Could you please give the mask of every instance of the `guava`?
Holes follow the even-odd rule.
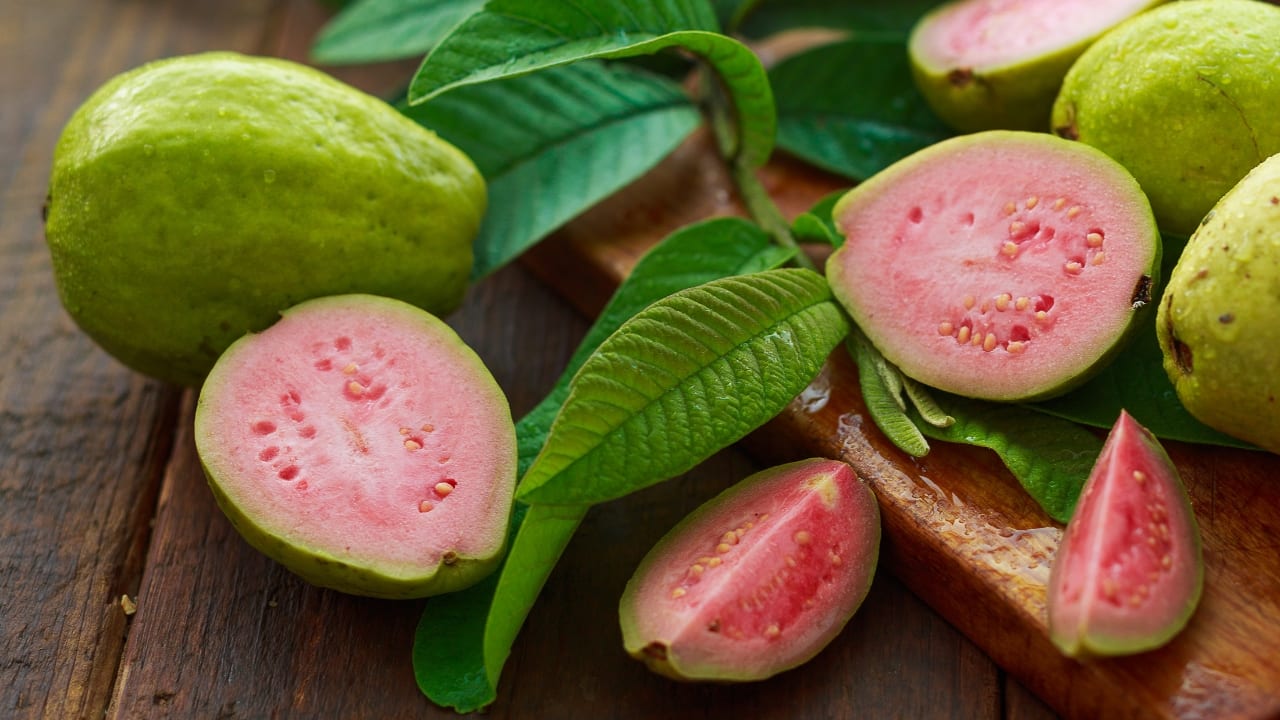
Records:
[[[962,132],[996,129],[1043,131],[1048,128],[1050,112],[1066,72],[1083,51],[1110,27],[1164,0],[1113,0],[1107,3],[1085,0],[960,0],[942,5],[923,16],[913,28],[908,47],[916,84],[939,117]]]
[[[837,202],[832,216],[845,242],[829,259],[825,270],[836,297],[880,352],[907,375],[935,388],[970,397],[1007,401],[1052,397],[1082,382],[1108,361],[1122,343],[1150,298],[1159,265],[1160,239],[1147,201],[1134,179],[1119,165],[1096,149],[1043,133],[988,131],[949,139],[908,156],[854,188]]]
[[[1047,594],[1049,628],[1052,642],[1067,656],[1136,654],[1163,646],[1184,628],[1199,602],[1203,583],[1203,560],[1198,525],[1177,470],[1155,437],[1122,410],[1083,489],[1054,558]]]
[[[46,233],[61,301],[74,321],[105,350],[135,370],[170,382],[197,386],[219,355],[235,338],[270,325],[282,309],[312,297],[357,292],[397,297],[441,316],[457,307],[468,284],[473,241],[487,202],[484,180],[466,155],[382,102],[311,68],[281,60],[219,52],[160,60],[115,77],[93,94],[66,124],[55,150],[48,201]]]
[[[644,558],[627,584],[620,602],[620,619],[625,649],[656,672],[682,681],[750,681],[763,679],[809,661],[841,631],[865,598],[874,576],[881,532],[878,506],[870,488],[843,462],[814,458],[766,469],[746,478],[696,509],[661,539]]]
[[[1114,28],[1086,51],[1068,72],[1053,108],[1052,127],[1057,134],[1098,147],[1124,165],[1136,177],[1148,195],[1162,231],[1189,236],[1220,197],[1262,160],[1280,151],[1280,36],[1280,7],[1253,0],[1181,0],[1146,12]]]
[[[1219,430],[1280,454],[1280,290],[1280,153],[1258,165],[1217,203],[1188,242],[1172,273],[1159,305],[1156,328],[1166,370],[1184,407],[1197,419]]]
[[[505,396],[478,356],[442,321],[415,306],[393,299],[358,294],[311,299],[285,311],[275,325],[235,341],[213,367],[199,395],[194,430],[197,451],[217,503],[247,542],[311,583],[349,593],[388,598],[418,597],[457,590],[473,583],[495,568],[504,547],[515,481],[516,453],[514,426]]]

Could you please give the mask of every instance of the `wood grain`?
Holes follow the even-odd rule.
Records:
[[[1201,523],[1206,563],[1206,590],[1200,607],[1186,631],[1166,648],[1134,657],[1081,663],[1060,656],[1047,640],[1044,586],[1062,530],[1042,513],[989,451],[937,442],[928,457],[914,461],[889,444],[869,420],[857,389],[856,370],[845,352],[838,350],[813,386],[782,415],[749,438],[748,445],[763,461],[776,462],[812,455],[844,458],[875,487],[883,510],[888,565],[902,581],[1059,712],[1069,717],[1265,718],[1280,715],[1280,553],[1276,552],[1280,522],[1280,457],[1270,454],[1170,443],[1168,449],[1179,468]],[[697,135],[649,175],[563,230],[526,257],[530,266],[590,312],[644,250],[674,228],[708,215],[739,212],[707,137]],[[846,183],[781,158],[763,171],[762,178],[789,217]]]

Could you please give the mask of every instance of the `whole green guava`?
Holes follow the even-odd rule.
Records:
[[[1216,201],[1252,168],[1280,148],[1280,8],[1255,0],[1184,0],[1152,9],[1114,28],[1083,53],[1068,73],[1053,108],[1052,129],[1059,135],[1091,144],[1115,158],[1135,176],[1148,195],[1160,227],[1167,232],[1189,235]]]
[[[88,99],[67,123],[55,150],[47,210],[46,233],[60,298],[74,321],[105,350],[133,369],[172,383],[198,386],[221,352],[237,338],[270,325],[281,310],[311,297],[358,292],[395,297],[441,316],[457,308],[469,282],[473,241],[486,206],[485,181],[467,156],[387,104],[314,69],[283,60],[220,52],[160,60],[115,77]]]
[[[1260,164],[1221,199],[1189,241],[1172,272],[1157,313],[1157,332],[1166,370],[1184,407],[1202,423],[1280,454],[1280,224],[1280,153]]]

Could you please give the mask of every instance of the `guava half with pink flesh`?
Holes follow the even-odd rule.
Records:
[[[923,16],[913,28],[908,45],[915,83],[939,117],[960,131],[971,132],[992,129],[1048,131],[1052,106],[1070,66],[1099,36],[1128,18],[1164,1],[1161,0],[960,0],[942,5]]]
[[[1198,525],[1178,472],[1155,437],[1123,410],[1110,434],[1083,491],[1055,556],[1048,591],[1048,618],[1052,642],[1066,655],[1117,655],[1144,652],[1164,645],[1184,628],[1198,604],[1203,584],[1203,562]]]
[[[250,544],[310,582],[349,593],[390,598],[417,597],[456,590],[476,582],[495,567],[504,548],[515,480],[516,450],[514,427],[506,398],[480,358],[440,319],[405,302],[367,295],[323,297],[296,305],[265,331],[238,339],[219,359],[202,387],[195,415],[195,442],[210,485],[221,509]]]
[[[833,219],[846,241],[829,259],[825,270],[835,295],[873,344],[907,375],[939,389],[971,397],[1007,401],[1050,397],[1079,384],[1108,361],[1150,298],[1159,265],[1160,239],[1147,199],[1131,175],[1102,152],[1044,133],[989,131],[945,140],[901,160],[852,189],[833,208]]]
[[[878,506],[870,488],[859,480],[847,464],[834,460],[810,459],[764,470],[745,479],[696,509],[659,541],[643,560],[627,585],[620,603],[620,619],[625,649],[656,672],[681,680],[748,681],[763,679],[806,662],[827,645],[847,623],[866,596],[875,572],[881,531]]]

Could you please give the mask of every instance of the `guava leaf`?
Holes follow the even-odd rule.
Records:
[[[474,247],[473,278],[481,277],[507,263],[561,225],[647,171],[678,146],[702,122],[699,113],[686,94],[673,82],[639,69],[585,62],[503,81],[459,88],[426,104],[401,108],[409,117],[440,134],[472,158],[488,183],[489,205]]]
[[[850,30],[861,36],[875,36],[905,40],[918,19],[931,8],[940,4],[942,0],[897,0],[891,3],[880,0],[849,0],[842,2],[827,0],[764,0],[754,3],[755,7],[747,14],[739,29],[748,38],[762,38],[786,30],[800,28],[821,28]]]
[[[589,4],[556,0],[491,0],[482,11],[470,17],[430,52],[410,85],[409,100],[414,105],[456,88],[529,73],[590,58],[623,58],[654,54],[665,49],[681,48],[704,58],[717,72],[731,96],[736,112],[739,146],[733,149],[753,165],[763,165],[772,151],[776,122],[772,91],[765,71],[756,55],[742,43],[719,33],[718,21],[706,0],[595,0]]]
[[[570,360],[560,380],[548,395],[519,422],[517,434],[520,447],[520,472],[522,476],[541,449],[551,425],[569,393],[569,380],[603,341],[627,320],[652,303],[676,292],[720,278],[751,273],[779,267],[795,254],[795,250],[774,246],[767,234],[757,226],[742,218],[715,218],[676,231],[650,250],[642,257],[599,315]]]
[[[927,441],[911,417],[907,415],[905,406],[900,397],[901,387],[896,390],[886,385],[876,363],[885,361],[855,326],[851,331],[846,345],[858,368],[859,384],[868,413],[875,424],[895,446],[913,457],[924,457],[930,449]]]
[[[797,242],[808,242],[828,244],[837,249],[843,244],[844,238],[834,223],[833,214],[834,205],[849,190],[845,189],[827,194],[808,210],[796,216],[791,225],[792,233]]]
[[[465,590],[429,600],[415,635],[413,662],[419,687],[433,702],[468,713],[494,702],[499,675],[519,630],[559,556],[563,552],[589,506],[528,506],[518,502],[512,520],[512,546],[502,567],[483,582]],[[759,227],[739,218],[718,218],[680,229],[655,246],[641,258],[593,324],[548,397],[518,422],[519,474],[523,475],[544,443],[553,420],[568,393],[569,381],[598,345],[632,315],[670,293],[723,277],[769,269],[784,263],[795,251],[776,247]]]
[[[414,671],[420,690],[435,703],[466,714],[483,708],[495,701],[498,679],[519,630],[552,570],[590,506],[526,506],[517,502],[511,530],[513,542],[501,569],[470,588],[429,599],[416,629],[413,650]]]
[[[1060,397],[1027,405],[1033,409],[1083,424],[1110,430],[1123,408],[1153,434],[1163,439],[1249,449],[1257,449],[1253,445],[1210,428],[1193,417],[1180,402],[1163,366],[1163,358],[1156,335],[1156,308],[1154,304],[1143,311],[1129,343],[1111,364],[1085,384]],[[1185,245],[1187,238],[1166,234],[1163,238],[1161,277],[1168,278]]]
[[[480,9],[485,0],[358,0],[351,3],[321,29],[310,50],[311,60],[323,64],[340,65],[387,61],[424,55],[451,31],[462,20]]]
[[[848,332],[848,324],[821,275],[802,269],[778,269],[714,281],[660,299],[624,324],[586,361],[571,385],[570,393],[542,451],[517,488],[517,498],[529,503],[588,504],[610,500],[684,472],[716,451],[736,441],[781,411],[816,375],[830,352]]]
[[[769,72],[778,110],[777,146],[819,167],[859,181],[916,151],[948,137],[953,133],[933,114],[913,82],[905,45],[901,42],[856,38],[817,47],[786,59]]]
[[[1093,433],[1074,423],[1030,410],[1022,406],[969,399],[934,390],[933,394],[938,406],[956,421],[948,427],[937,427],[916,419],[918,428],[930,438],[988,448],[994,451],[1022,486],[1050,517],[1064,523],[1069,520],[1080,492],[1102,448],[1102,440]]]

